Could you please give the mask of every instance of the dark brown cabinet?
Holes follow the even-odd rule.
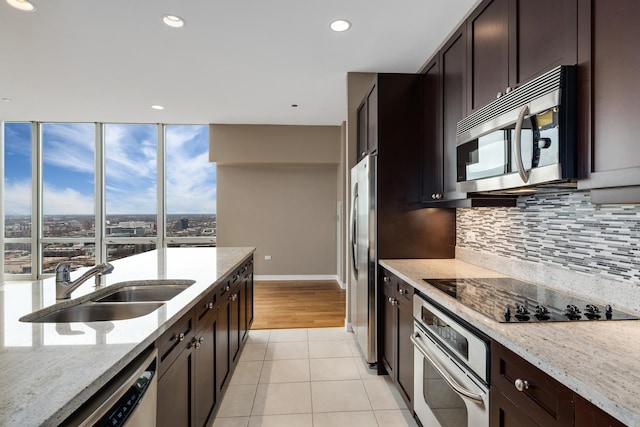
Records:
[[[195,337],[195,322],[193,309],[159,338],[156,343],[159,352],[157,411],[157,426],[179,426],[192,427],[195,410],[195,388],[193,380],[195,376],[195,355],[192,343]]]
[[[491,369],[490,422],[491,426],[506,426],[517,425],[521,426],[568,427],[574,426],[574,396],[573,392],[531,364],[496,342],[492,342],[491,351]]]
[[[409,408],[411,409],[413,400],[414,370],[413,360],[414,356],[413,347],[410,338],[413,331],[413,318],[412,309],[413,287],[382,268],[380,277],[383,289],[382,308],[383,318],[381,324],[382,338],[380,359],[383,363],[383,367],[396,384]]]
[[[484,0],[467,19],[467,113],[482,107],[506,92],[558,65],[568,65],[575,64],[577,59],[577,12],[576,0],[543,0],[534,2],[525,0]]]
[[[250,326],[253,319],[253,257],[249,257],[231,274],[223,280],[156,341],[160,360],[159,366],[157,425],[164,426],[204,427],[209,422],[229,382],[230,377],[237,363]]]
[[[637,51],[640,41],[640,32],[636,28],[640,18],[640,2],[633,0],[618,0],[614,3],[603,0],[579,0],[579,37],[578,42],[579,62],[579,140],[584,141],[590,146],[585,149],[586,156],[583,160],[587,179],[578,182],[579,188],[592,189],[592,201],[596,203],[640,203],[640,150],[635,123],[640,112],[640,89],[637,83],[637,77],[640,73],[640,56]],[[616,188],[608,191],[598,190],[604,188]]]
[[[595,406],[580,396],[576,396],[575,403],[575,427],[625,427],[626,425]]]
[[[377,131],[378,121],[378,90],[376,84],[370,90],[368,94],[363,100],[358,109],[358,135],[357,140],[358,158],[360,159],[377,150],[377,139],[378,135]]]
[[[467,81],[467,110],[470,112],[485,105],[496,98],[498,93],[504,93],[509,84],[509,16],[508,9],[510,0],[486,0],[480,4],[467,20]]]

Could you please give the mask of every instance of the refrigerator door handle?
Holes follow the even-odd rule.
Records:
[[[357,183],[354,187],[354,192],[352,200],[351,218],[350,222],[351,228],[351,252],[352,262],[354,274],[356,279],[358,278],[357,253],[357,214],[358,192],[358,188]]]

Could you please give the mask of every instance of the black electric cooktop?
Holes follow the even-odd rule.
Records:
[[[461,303],[475,310],[500,322],[507,323],[563,321],[631,320],[639,317],[613,309],[611,305],[596,303],[544,287],[511,278],[479,278],[477,279],[423,279],[425,282],[456,299]]]

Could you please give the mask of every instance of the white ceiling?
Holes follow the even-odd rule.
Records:
[[[75,121],[206,124],[211,123],[249,123],[338,125],[346,118],[346,72],[416,72],[474,5],[475,0],[85,0],[32,0],[38,11],[30,13],[18,11],[0,0],[0,98],[9,98],[12,102],[0,101],[0,120]],[[161,24],[161,16],[167,13],[178,15],[187,20],[184,29],[174,29]],[[336,17],[352,21],[352,29],[344,33],[334,33],[327,28]],[[152,103],[166,106],[162,111],[151,110]]]

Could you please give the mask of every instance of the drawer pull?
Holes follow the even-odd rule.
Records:
[[[205,307],[210,310],[211,309],[213,309],[214,305],[212,302],[209,302]]]
[[[530,384],[527,380],[517,379],[514,381],[514,385],[516,389],[520,392],[522,392],[529,389],[530,385]]]
[[[383,281],[386,283],[390,283],[391,281],[390,277],[386,276],[384,276]]]
[[[184,333],[180,333],[177,337],[178,342],[180,342],[184,341],[185,337],[185,334]]]
[[[405,289],[399,289],[399,293],[402,295],[404,295],[408,294],[408,291]]]

